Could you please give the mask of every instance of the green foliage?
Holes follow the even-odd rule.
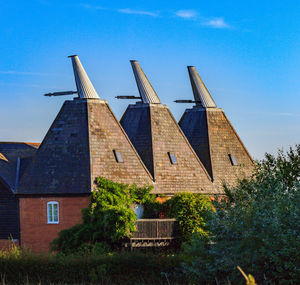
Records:
[[[97,186],[97,190],[93,191],[90,197],[90,203],[88,208],[82,210],[82,224],[76,225],[69,229],[64,230],[59,233],[59,237],[52,242],[52,249],[66,254],[75,253],[89,252],[93,251],[94,245],[100,242],[106,244],[105,248],[109,251],[111,247],[117,247],[123,239],[130,236],[135,229],[136,216],[134,212],[130,207],[133,203],[149,205],[155,201],[155,195],[150,194],[152,187],[137,188],[135,184],[129,185],[113,182],[104,178],[100,177],[96,179]]]
[[[167,274],[171,284],[184,284],[183,276],[176,275],[172,274],[175,267],[179,267],[182,260],[182,256],[145,254],[139,253],[116,253],[108,255],[97,255],[67,256],[59,254],[34,254],[26,252],[22,252],[17,256],[8,252],[4,255],[0,255],[0,276],[1,284],[89,284],[137,284],[168,284],[166,280],[161,275],[161,271]]]
[[[198,281],[203,281],[203,275],[206,281],[217,279],[226,281],[226,277],[237,282],[242,280],[236,268],[239,264],[246,272],[250,272],[260,282],[268,280],[277,283],[295,284],[299,282],[300,270],[300,222],[300,144],[295,149],[291,149],[286,153],[279,151],[277,158],[267,153],[264,160],[258,163],[256,171],[251,179],[239,181],[238,187],[232,188],[225,187],[226,199],[215,202],[215,213],[208,224],[210,233],[209,240],[205,241],[195,238],[189,243],[185,245],[186,260],[183,266],[188,275]]]
[[[165,203],[165,208],[166,206],[168,212],[168,216],[175,218],[178,222],[180,230],[180,235],[183,241],[189,241],[193,235],[197,235],[201,238],[207,237],[208,235],[207,223],[211,217],[213,210],[212,202],[209,197],[200,194],[186,193],[179,193],[174,196]]]

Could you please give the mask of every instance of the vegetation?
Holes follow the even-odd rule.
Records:
[[[175,195],[169,200],[165,204],[167,211],[169,217],[172,217],[177,219],[179,226],[180,233],[180,237],[182,241],[188,241],[193,237],[191,236],[197,235],[201,239],[206,238],[208,234],[207,222],[211,219],[213,212],[213,208],[211,200],[208,196],[203,195],[199,194],[187,193],[180,193]]]
[[[242,284],[246,279],[247,284],[255,284],[254,277],[261,284],[298,284],[300,273],[300,152],[300,144],[286,153],[280,150],[277,156],[266,154],[265,159],[257,163],[254,175],[250,178],[239,181],[237,186],[232,188],[224,186],[225,197],[212,202],[205,196],[188,193],[177,194],[162,205],[155,201],[155,195],[150,194],[151,187],[138,188],[134,185],[126,185],[112,182],[102,178],[97,179],[97,190],[92,194],[89,207],[83,210],[82,224],[61,232],[58,238],[53,243],[53,248],[60,252],[46,255],[36,255],[13,248],[8,252],[0,251],[0,275],[3,284],[12,284],[29,283],[56,284],[70,283],[85,284],[93,283],[108,284],[203,284],[213,283],[226,284]],[[136,217],[130,206],[134,203],[144,204],[146,216],[157,216],[161,210],[178,220],[182,239],[184,241],[182,253],[167,254],[137,253],[124,253],[117,249],[124,238],[128,237],[135,228],[134,224]]]
[[[187,275],[198,282],[213,282],[217,279],[225,281],[228,279],[235,282],[240,281],[240,274],[235,270],[237,265],[253,275],[261,282],[268,280],[276,283],[299,284],[300,268],[300,207],[300,144],[295,149],[291,149],[286,153],[280,150],[277,157],[267,154],[264,160],[257,164],[257,168],[253,177],[247,180],[240,181],[237,187],[231,188],[225,187],[226,198],[214,203],[216,211],[208,223],[210,234],[206,241],[197,237],[193,238],[190,243],[185,244],[186,261],[182,264]]]
[[[94,254],[78,256],[74,255],[50,254],[33,254],[29,252],[19,250],[16,248],[11,251],[0,251],[0,284],[126,284],[186,284],[184,277],[179,272],[174,276],[174,268],[178,268],[183,259],[180,255],[160,255],[137,253],[115,253],[107,255]]]
[[[138,188],[136,185],[129,185],[113,182],[107,179],[99,177],[96,182],[97,184],[97,190],[91,193],[89,207],[82,210],[82,224],[79,224],[69,229],[64,230],[59,233],[59,237],[52,242],[52,249],[67,254],[77,252],[88,252],[95,251],[106,252],[113,248],[120,247],[121,241],[130,236],[135,229],[136,216],[134,212],[130,207],[133,203],[138,203],[146,206],[155,200],[155,195],[150,194],[151,187]]]

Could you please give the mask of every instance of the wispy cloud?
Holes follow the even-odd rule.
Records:
[[[153,17],[157,17],[158,15],[159,14],[154,12],[142,10],[136,10],[128,8],[124,8],[126,9],[118,9],[117,11],[120,13],[128,14],[139,15],[144,15]]]
[[[231,26],[227,23],[225,22],[223,18],[213,18],[215,19],[211,19],[202,23],[204,26],[208,26],[212,28],[223,29],[230,28]]]
[[[106,10],[108,9],[101,6],[97,6],[88,4],[80,4],[80,6],[86,9],[102,10]]]
[[[186,19],[193,19],[197,17],[197,12],[193,10],[180,10],[176,12],[175,11],[175,15],[178,17]]]
[[[0,71],[0,74],[17,75],[21,75],[32,76],[36,75],[41,76],[60,76],[60,74],[43,73],[39,72],[26,72],[20,71],[9,70],[5,71]]]

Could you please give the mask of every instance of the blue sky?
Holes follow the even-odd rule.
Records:
[[[78,54],[100,97],[107,100],[119,119],[130,101],[114,99],[119,94],[138,94],[129,60],[134,59],[138,60],[163,103],[167,104],[178,121],[188,105],[172,103],[176,99],[191,99],[192,95],[186,65],[195,65],[218,106],[223,108],[253,157],[261,159],[265,152],[275,153],[278,148],[290,146],[300,142],[300,1],[188,1],[169,0],[161,1],[58,1],[54,0],[0,1],[0,141],[20,141],[41,142],[66,97],[46,98],[43,93],[75,89],[71,63],[67,55]]]

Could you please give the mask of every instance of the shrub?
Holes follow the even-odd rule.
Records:
[[[172,256],[135,253],[116,253],[108,255],[99,255],[67,256],[59,254],[33,254],[24,252],[17,256],[8,254],[5,256],[0,256],[0,279],[3,284],[91,284],[91,282],[99,284],[168,284],[166,279],[160,274],[163,272],[167,275],[171,284],[184,284],[184,279],[180,272],[175,276],[173,273],[175,267],[179,267],[182,260],[181,256]]]
[[[216,211],[208,224],[210,233],[208,241],[206,242],[197,238],[192,239],[190,243],[185,245],[185,253],[187,258],[183,266],[185,270],[193,279],[203,281],[203,275],[206,281],[214,281],[217,276],[218,280],[229,278],[236,281],[240,279],[240,273],[235,269],[237,265],[241,266],[245,271],[251,273],[258,281],[268,280],[278,283],[298,283],[300,271],[300,261],[299,257],[300,247],[300,212],[299,208],[300,202],[300,144],[295,149],[291,149],[285,154],[280,150],[277,157],[266,153],[265,159],[258,163],[256,171],[251,179],[240,181],[237,187],[233,188],[225,187],[226,199],[215,202]]]
[[[99,177],[96,181],[97,185],[97,190],[93,191],[90,196],[90,202],[89,207],[82,210],[82,223],[60,232],[58,238],[53,241],[51,246],[53,250],[62,252],[66,254],[87,251],[93,251],[95,243],[104,243],[108,246],[102,247],[108,249],[112,247],[114,248],[120,246],[122,240],[130,236],[135,229],[136,216],[133,210],[129,209],[132,203],[136,203],[150,205],[155,199],[155,195],[150,194],[152,187],[147,187],[139,188],[134,185],[129,185],[113,182],[107,179]]]
[[[200,194],[188,193],[180,193],[175,195],[164,204],[167,209],[168,216],[175,218],[178,222],[179,226],[180,234],[182,241],[189,241],[194,234],[202,238],[208,237],[208,232],[207,223],[211,217],[213,210],[212,202],[209,197]]]

